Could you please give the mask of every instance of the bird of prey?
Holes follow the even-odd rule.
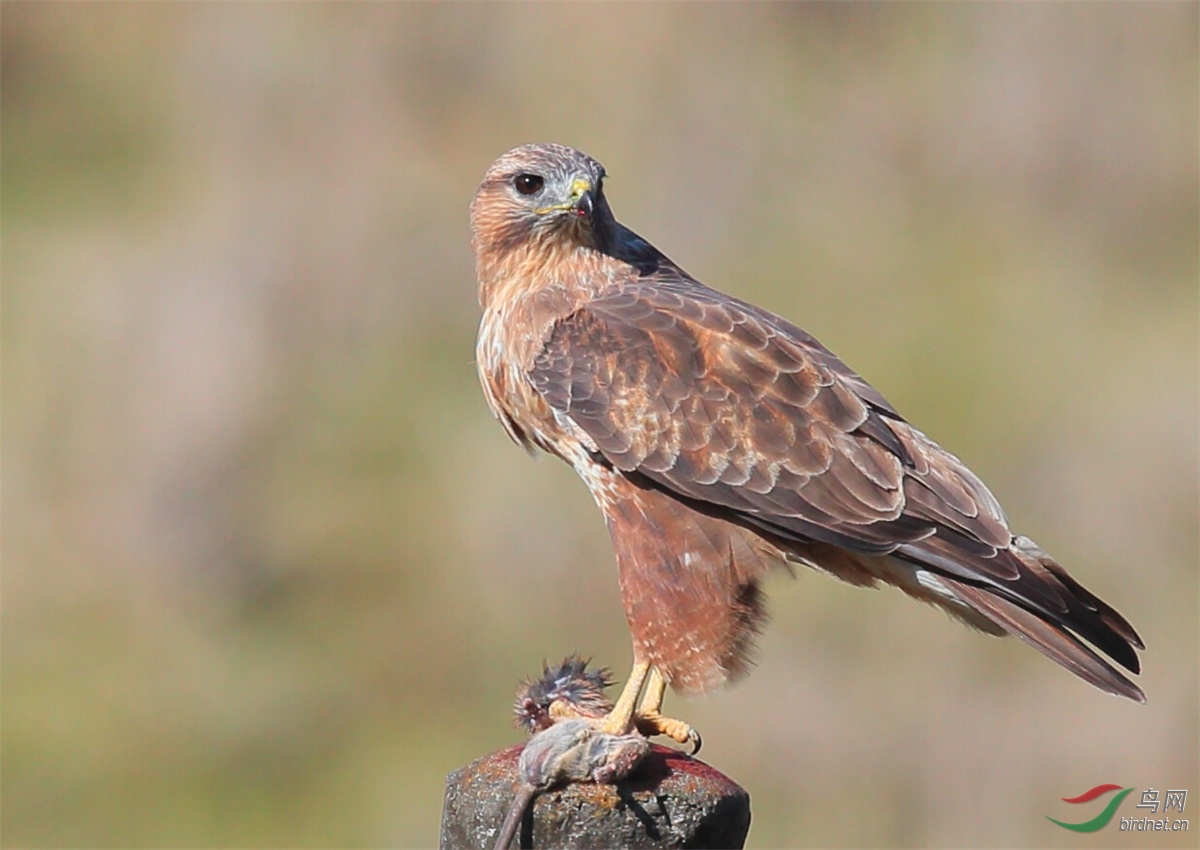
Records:
[[[1014,534],[994,494],[963,463],[905,420],[879,392],[805,331],[775,314],[704,285],[615,218],[604,193],[605,169],[593,158],[567,146],[543,144],[516,147],[490,165],[471,205],[471,228],[482,311],[476,360],[487,402],[512,439],[531,451],[538,448],[567,461],[584,481],[604,515],[618,563],[620,589],[633,641],[634,668],[604,727],[611,735],[649,729],[683,742],[700,740],[687,724],[660,714],[666,685],[684,694],[708,692],[747,673],[753,641],[764,623],[763,575],[776,566],[809,565],[855,585],[891,584],[988,633],[1014,634],[1089,683],[1105,691],[1144,702],[1143,692],[1099,653],[1137,674],[1142,641],[1124,617],[1084,587],[1028,537]]]

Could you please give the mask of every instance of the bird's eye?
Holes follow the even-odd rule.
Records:
[[[523,195],[532,195],[539,191],[544,185],[544,179],[538,175],[526,173],[522,173],[515,177],[514,184],[518,192]]]

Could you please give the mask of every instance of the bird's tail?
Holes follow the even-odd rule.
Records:
[[[1144,692],[1083,641],[1081,637],[1093,644],[1121,666],[1135,674],[1140,672],[1140,663],[1135,650],[1144,649],[1144,643],[1129,623],[1117,612],[1081,585],[1029,538],[1017,536],[1006,553],[1021,565],[1019,579],[1007,586],[989,582],[974,582],[938,571],[938,581],[954,596],[1004,630],[1016,636],[1089,683],[1105,691],[1145,703]]]

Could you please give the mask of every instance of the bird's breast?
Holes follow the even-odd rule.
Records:
[[[476,356],[481,385],[490,408],[515,442],[530,450],[539,448],[569,461],[577,454],[577,440],[530,381],[529,371],[556,321],[563,315],[561,299],[556,299],[555,309],[548,309],[544,299],[524,298],[490,305],[484,312],[477,339]]]

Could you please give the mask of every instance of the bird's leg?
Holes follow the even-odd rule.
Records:
[[[660,713],[666,689],[666,681],[657,668],[651,668],[645,694],[634,718],[636,728],[646,736],[663,735],[672,739],[681,744],[692,744],[692,754],[697,753],[702,745],[702,740],[698,732],[685,722],[676,719],[665,717]]]
[[[601,726],[602,731],[611,735],[627,735],[632,729],[634,712],[637,700],[650,669],[650,662],[635,660],[629,678],[619,698]]]

